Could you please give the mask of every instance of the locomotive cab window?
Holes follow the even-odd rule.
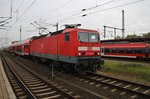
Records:
[[[99,35],[96,33],[83,32],[79,32],[78,35],[78,40],[81,42],[98,42],[99,40]]]
[[[99,38],[100,37],[96,34],[91,34],[93,33],[89,34],[89,41],[92,42],[98,42]]]
[[[69,32],[67,33],[65,33],[65,41],[69,41],[70,39],[70,37]]]

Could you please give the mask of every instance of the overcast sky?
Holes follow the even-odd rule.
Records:
[[[150,0],[12,0],[13,4],[12,19],[8,21],[10,23],[5,26],[13,26],[10,28],[5,28],[8,30],[4,30],[0,29],[0,44],[5,43],[3,42],[5,41],[1,39],[7,37],[10,41],[19,40],[19,32],[20,24],[22,27],[22,39],[25,39],[34,35],[38,35],[38,31],[32,31],[36,29],[33,25],[29,24],[35,21],[39,22],[43,22],[51,24],[56,24],[58,21],[59,27],[59,29],[62,29],[64,24],[71,24],[78,23],[82,24],[81,28],[95,29],[100,31],[102,34],[103,30],[103,25],[106,25],[121,28],[122,26],[122,17],[121,13],[123,9],[125,12],[125,35],[131,34],[135,34],[140,35],[144,33],[150,32]],[[10,17],[10,10],[11,0],[0,0],[0,17]],[[111,38],[112,35],[113,37],[113,30],[109,29],[107,34],[107,38]],[[53,26],[49,26],[47,27],[49,31],[54,31],[57,29]],[[117,31],[117,35],[122,36],[121,31]],[[2,18],[0,18],[0,21],[5,20]],[[88,9],[84,11],[80,11],[83,9]],[[102,36],[101,34],[101,39],[105,39]],[[82,15],[87,15],[83,18]],[[135,2],[137,3],[132,3]]]

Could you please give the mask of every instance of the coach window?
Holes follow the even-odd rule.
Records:
[[[110,51],[113,53],[115,53],[115,49],[114,48]]]
[[[70,39],[70,37],[69,32],[67,33],[65,33],[65,41],[69,41]]]
[[[138,54],[141,54],[142,52],[141,48],[140,50],[139,48],[137,51]]]

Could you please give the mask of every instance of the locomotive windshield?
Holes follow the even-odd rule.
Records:
[[[78,38],[80,42],[98,42],[99,40],[99,35],[95,33],[81,32],[78,33]]]

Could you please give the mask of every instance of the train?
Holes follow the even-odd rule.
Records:
[[[118,57],[127,58],[142,59],[150,59],[150,38],[136,38],[132,39],[124,39],[108,40],[102,40],[101,43],[101,56],[104,57]]]
[[[50,65],[56,66],[56,67],[65,69],[69,70],[82,71],[89,71],[96,72],[96,70],[101,68],[101,64],[105,63],[104,62],[100,55],[100,46],[101,42],[100,41],[99,32],[95,30],[85,29],[77,28],[77,25],[73,25],[66,25],[66,27],[65,29],[50,33],[41,35],[39,36],[34,36],[25,40],[17,42],[13,42],[11,45],[7,46],[6,51],[22,56],[27,56],[32,58],[36,61],[34,62],[43,61],[48,61]]]

